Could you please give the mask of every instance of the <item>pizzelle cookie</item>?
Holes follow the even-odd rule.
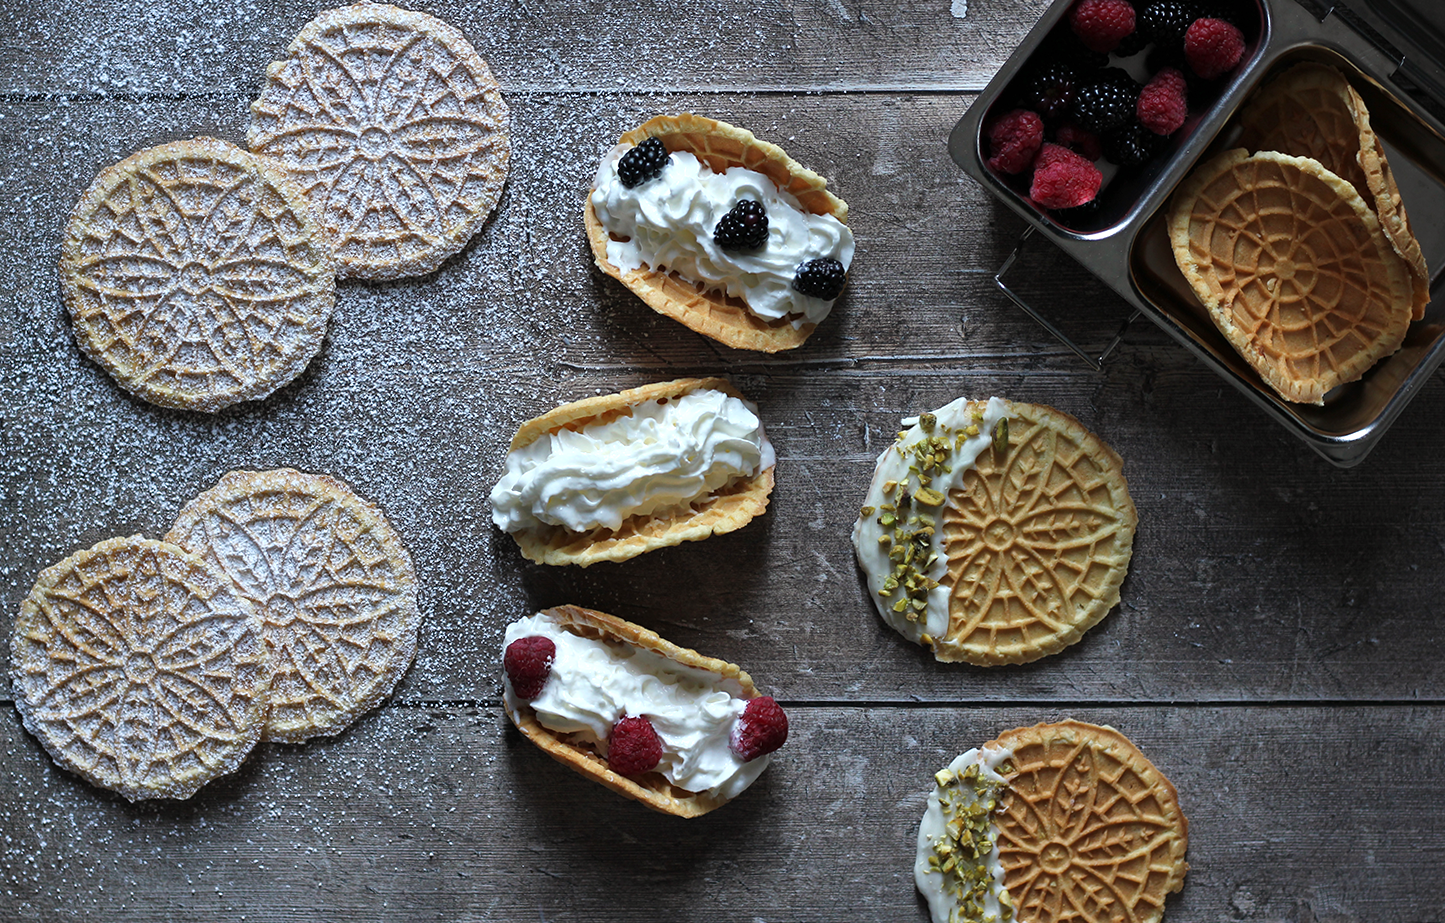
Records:
[[[787,717],[773,699],[760,694],[748,674],[733,664],[672,644],[646,628],[604,613],[568,605],[548,609],[508,625],[504,643],[504,706],[510,719],[526,737],[554,759],[614,791],[658,811],[682,817],[701,816],[734,798],[756,780],[788,737]]]
[[[598,268],[627,286],[654,310],[698,332],[734,348],[772,352],[799,347],[828,313],[843,287],[854,249],[845,203],[827,190],[826,179],[794,162],[782,149],[732,125],[687,113],[676,116],[659,116],[624,134],[600,167],[583,211],[586,231]],[[742,200],[753,202],[754,215],[737,219],[731,231],[722,230]]]
[[[258,614],[233,587],[198,558],[173,545],[136,536],[106,540],[45,570],[23,603],[11,637],[12,679],[21,720],[60,765],[131,800],[188,797],[207,782],[237,769],[261,735],[268,703],[270,669]]]
[[[914,881],[929,903],[934,923],[965,921],[1008,923],[1157,923],[1163,916],[1167,895],[1181,890],[1187,869],[1188,825],[1172,783],[1126,738],[1112,727],[1069,721],[1014,729],[963,755],[939,773],[920,828]]]
[[[60,262],[61,287],[80,347],[123,387],[147,401],[165,407],[214,412],[237,402],[264,398],[296,377],[321,347],[334,302],[334,264],[304,199],[280,169],[224,141],[202,138],[165,144],[133,155],[101,172],[76,206],[66,230]]]
[[[1337,68],[1304,61],[1281,73],[1253,98],[1237,119],[1243,130],[1237,144],[1252,151],[1271,151],[1312,159],[1353,186],[1366,203],[1374,208],[1384,234],[1410,270],[1412,289],[1412,319],[1420,320],[1430,300],[1430,277],[1422,251],[1414,235],[1382,144],[1372,128],[1364,100]]]
[[[1181,184],[1170,204],[1169,233],[1177,265],[1218,328],[1267,385],[1288,401],[1321,404],[1329,390],[1362,377],[1373,364],[1399,349],[1410,322],[1413,286],[1408,268],[1382,232],[1376,215],[1351,184],[1309,158],[1238,149],[1223,153],[1199,167]]]
[[[287,59],[270,65],[261,95],[253,104],[247,138],[251,150],[279,159],[310,202],[335,252],[339,277],[386,280],[429,273],[464,247],[494,208],[504,184],[510,152],[508,111],[495,78],[462,33],[434,17],[383,4],[365,2],[321,13],[289,44]]]
[[[1046,406],[1004,400],[970,401],[961,398],[940,409],[903,423],[909,427],[881,454],[852,538],[873,601],[885,622],[907,638],[930,648],[939,661],[964,661],[982,666],[1029,662],[1075,643],[1116,605],[1131,556],[1137,517],[1118,455],[1071,416]]]
[[[236,589],[260,614],[265,642],[273,658],[275,672],[265,726],[266,740],[292,742],[338,733],[388,696],[414,659],[420,618],[414,569],[402,542],[381,511],[332,477],[281,469],[228,472],[216,485],[186,505],[165,538],[190,550],[232,581]]]
[[[601,561],[623,561],[649,551],[736,530],[766,510],[774,481],[775,454],[753,406],[725,379],[680,379],[568,403],[523,424],[512,441],[505,472],[491,493],[494,524],[513,535],[526,558],[539,563],[588,565]]]

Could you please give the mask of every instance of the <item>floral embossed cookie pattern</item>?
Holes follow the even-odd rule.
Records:
[[[62,288],[80,347],[126,389],[159,406],[214,412],[233,403],[265,397],[297,376],[321,347],[334,302],[334,266],[303,198],[275,166],[223,141],[204,138],[165,144],[136,154],[102,172],[77,204],[63,241],[60,265]]]
[[[189,797],[205,783],[237,768],[262,734],[270,674],[258,613],[233,588],[194,556],[173,545],[136,536],[110,539],[44,570],[22,607],[10,641],[16,703],[25,726],[62,766],[131,800]]]
[[[209,565],[232,580],[239,594],[251,602],[260,614],[275,670],[264,739],[295,742],[316,736],[336,734],[387,697],[414,659],[419,623],[416,579],[410,557],[382,512],[333,478],[286,469],[256,472],[234,470],[184,508],[166,538],[202,557]]]
[[[247,142],[253,151],[278,158],[306,195],[335,251],[340,277],[386,280],[429,273],[462,248],[485,221],[500,196],[509,160],[508,112],[496,80],[462,33],[434,17],[383,4],[362,3],[322,13],[305,27],[288,48],[288,58],[271,65],[260,98],[253,103]]]

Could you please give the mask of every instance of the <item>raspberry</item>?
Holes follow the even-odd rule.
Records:
[[[1054,139],[1056,143],[1077,153],[1089,160],[1098,160],[1102,155],[1101,141],[1097,135],[1074,124],[1067,124],[1056,130]]]
[[[556,651],[555,643],[545,636],[529,636],[515,640],[507,646],[504,655],[504,669],[516,696],[524,700],[531,700],[540,695],[549,676]]]
[[[1203,79],[1214,79],[1228,72],[1238,64],[1242,57],[1245,45],[1241,31],[1226,21],[1218,19],[1204,18],[1194,21],[1185,33],[1184,44],[1185,55],[1191,69]]]
[[[1073,151],[1055,144],[1045,143],[1035,162],[1030,197],[1041,206],[1051,209],[1075,208],[1094,199],[1102,183],[1102,175],[1093,163]]]
[[[1021,173],[1029,167],[1043,142],[1044,125],[1038,114],[1021,109],[1015,109],[1005,114],[987,129],[992,155],[987,161],[988,167],[1002,173],[1011,174]]]
[[[1124,70],[1117,68],[1108,68],[1098,73],[1093,81],[1079,88],[1076,92],[1074,102],[1074,115],[1082,127],[1091,131],[1102,133],[1125,124],[1134,117],[1140,87]]]
[[[624,716],[615,723],[611,731],[607,761],[613,771],[623,775],[638,775],[654,769],[660,761],[662,754],[662,744],[651,722],[645,717]]]
[[[1138,167],[1143,165],[1160,152],[1166,142],[1164,138],[1151,132],[1135,120],[1127,125],[1105,135],[1103,141],[1105,159],[1124,167]]]
[[[1057,61],[1036,72],[1030,79],[1022,99],[1023,107],[1038,113],[1045,120],[1055,122],[1067,116],[1070,110],[1074,92],[1080,81],[1080,70],[1069,62]]]
[[[768,219],[764,206],[755,200],[742,199],[718,221],[713,232],[713,240],[722,250],[758,250],[766,244],[768,237]]]
[[[661,140],[655,137],[649,137],[625,153],[618,161],[618,176],[624,187],[630,189],[659,176],[668,161],[668,153]]]
[[[1180,129],[1186,117],[1188,107],[1186,82],[1181,72],[1172,68],[1165,68],[1159,72],[1141,92],[1136,108],[1137,117],[1140,123],[1151,132],[1161,136],[1167,136]]]
[[[1154,43],[1176,45],[1182,42],[1185,32],[1199,15],[1195,4],[1186,0],[1154,0],[1139,10],[1136,25],[1137,31]]]
[[[729,747],[742,761],[747,762],[778,749],[785,743],[788,735],[788,720],[782,708],[771,697],[763,696],[750,700],[743,713],[736,721],[730,736]]]
[[[1069,19],[1072,30],[1085,46],[1094,52],[1110,52],[1135,29],[1135,14],[1133,6],[1125,0],[1079,0],[1070,11]]]
[[[839,261],[829,258],[817,258],[802,263],[797,267],[792,285],[793,289],[804,295],[825,300],[833,300],[839,296],[846,284],[846,271]]]

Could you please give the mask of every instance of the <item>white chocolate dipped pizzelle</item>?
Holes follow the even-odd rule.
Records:
[[[1159,923],[1167,895],[1181,890],[1187,869],[1188,826],[1173,785],[1129,740],[1112,727],[1067,721],[1010,730],[978,749],[968,751],[938,773],[919,830],[914,882],[928,901],[933,923]]]
[[[983,666],[1032,661],[1076,642],[1117,604],[1131,554],[1137,518],[1117,454],[1069,415],[1048,407],[994,398],[978,402],[961,398],[930,414],[903,421],[908,428],[881,454],[852,538],[871,598],[885,622],[909,640],[928,646],[939,661],[964,661]]]
[[[724,379],[680,379],[568,403],[522,425],[511,444],[505,470],[491,494],[494,524],[512,534],[527,559],[541,563],[590,565],[599,561],[622,561],[651,550],[736,530],[764,511],[772,489],[775,454],[752,405]]]
[[[731,800],[752,784],[771,761],[771,754],[786,738],[786,719],[765,752],[740,755],[737,734],[750,702],[776,709],[776,704],[759,693],[748,674],[735,665],[672,644],[651,631],[611,615],[568,605],[545,610],[510,624],[505,632],[504,655],[513,644],[545,637],[555,649],[539,687],[519,693],[510,662],[504,675],[504,706],[510,719],[529,739],[551,757],[612,790],[660,812],[688,818],[704,814]],[[622,717],[646,717],[660,738],[659,761],[645,772],[625,774],[609,765],[609,733]]]
[[[791,286],[799,263],[818,258],[836,259],[846,271],[855,251],[845,203],[827,190],[824,178],[794,162],[783,150],[735,126],[690,114],[658,117],[623,135],[601,165],[583,212],[589,241],[599,268],[628,287],[653,309],[731,347],[772,352],[801,346],[832,307],[833,300],[804,295]],[[768,216],[768,242],[758,250],[722,250],[712,239],[717,223],[741,198],[764,202]],[[660,176],[629,190],[619,180],[617,165],[623,155],[649,138],[657,138],[671,155]]]

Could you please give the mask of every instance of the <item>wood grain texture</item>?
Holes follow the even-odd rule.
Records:
[[[1440,707],[1372,708],[874,708],[790,706],[793,733],[781,755],[751,790],[704,818],[685,820],[654,814],[553,763],[507,724],[494,702],[474,707],[392,707],[338,738],[292,747],[266,744],[241,771],[179,806],[129,805],[56,770],[13,720],[0,724],[4,768],[0,805],[11,826],[0,848],[9,920],[50,920],[64,914],[123,923],[161,918],[180,923],[244,916],[260,923],[304,919],[631,921],[927,919],[910,874],[915,838],[933,773],[960,752],[1010,727],[1066,718],[1111,724],[1126,733],[1176,786],[1190,826],[1189,871],[1183,892],[1170,898],[1165,919],[1360,923],[1440,919],[1445,858],[1438,836],[1445,804],[1418,771],[1445,762]]]
[[[342,284],[324,350],[298,380],[268,400],[205,416],[158,409],[129,397],[77,350],[56,284],[57,243],[72,205],[100,169],[145,146],[204,133],[239,142],[264,68],[318,8],[295,2],[208,7],[43,0],[0,9],[0,347],[7,355],[0,380],[0,593],[12,614],[42,568],[112,534],[163,534],[182,505],[229,469],[290,466],[333,474],[382,507],[408,545],[420,577],[423,626],[417,661],[391,701],[338,739],[260,749],[238,774],[180,805],[131,806],[56,769],[8,707],[8,648],[0,659],[0,919],[501,920],[925,920],[909,874],[911,843],[932,772],[958,752],[1015,725],[1064,716],[1116,724],[1178,784],[1191,824],[1191,875],[1166,920],[1298,923],[1442,920],[1445,871],[1445,620],[1445,380],[1435,375],[1363,466],[1342,472],[1315,457],[1161,332],[1141,320],[1101,375],[1090,372],[996,291],[992,276],[1024,226],[947,159],[946,134],[1047,4],[946,0],[606,5],[438,2],[424,7],[463,28],[499,77],[513,115],[513,168],[496,215],[466,249],[431,276],[384,285]],[[994,394],[1050,404],[1073,414],[1121,452],[1141,523],[1122,605],[1066,653],[1015,669],[941,665],[885,628],[864,598],[847,536],[875,460],[904,417],[960,397]],[[591,265],[579,213],[597,159],[619,135],[657,113],[689,110],[725,119],[783,146],[847,200],[860,249],[846,297],[803,349],[776,357],[728,350],[656,315]],[[738,663],[790,708],[796,730],[783,758],[741,800],[691,824],[652,815],[555,766],[505,725],[496,702],[501,629],[511,618],[556,603],[578,603],[635,620],[674,641]],[[757,402],[780,456],[770,511],[740,532],[585,570],[530,565],[491,523],[487,497],[516,426],[561,402],[659,380],[723,374]],[[1092,348],[1103,348],[1125,313],[1121,301],[1071,260],[1039,245],[1014,270],[1010,280]]]

